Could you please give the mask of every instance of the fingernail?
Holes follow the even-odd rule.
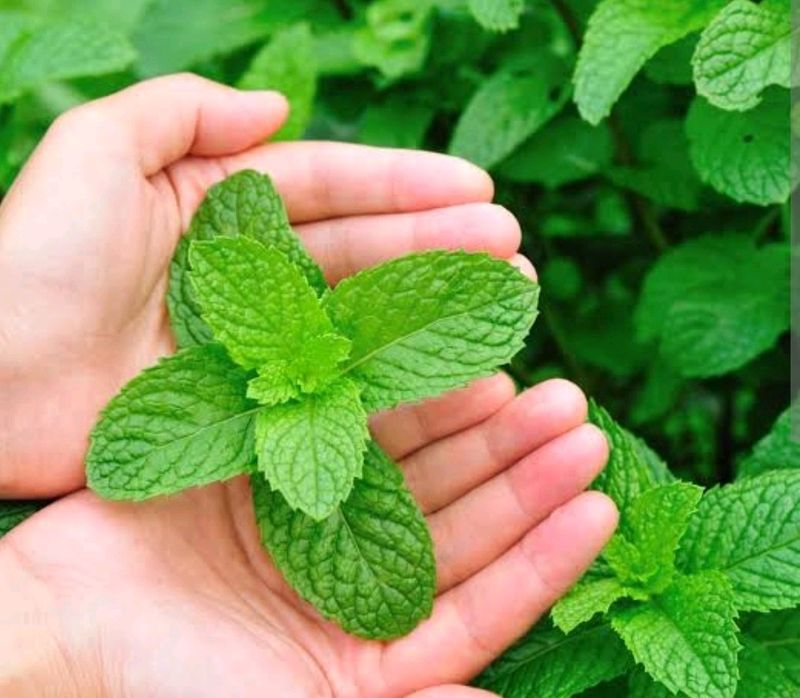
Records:
[[[535,269],[531,262],[522,254],[517,253],[513,257],[509,259],[509,263],[520,271],[520,272],[533,281],[537,281],[538,277]]]

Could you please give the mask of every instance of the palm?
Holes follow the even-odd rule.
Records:
[[[551,380],[514,399],[509,380],[501,375],[445,398],[375,419],[373,430],[398,459],[428,519],[437,549],[439,594],[433,616],[407,638],[388,644],[358,640],[325,621],[291,591],[260,548],[246,477],[139,505],[102,502],[89,492],[80,492],[49,507],[14,532],[7,540],[51,598],[58,599],[64,627],[80,627],[93,620],[78,642],[72,641],[70,661],[84,668],[100,655],[104,660],[92,668],[102,675],[102,685],[118,687],[110,695],[260,696],[267,685],[272,695],[329,695],[396,696],[469,678],[526,628],[586,566],[613,526],[613,516],[601,500],[585,495],[564,505],[589,482],[602,464],[605,447],[594,428],[580,425],[585,407],[578,392],[566,383]],[[523,419],[530,423],[527,432],[514,428]],[[475,446],[499,439],[485,451]],[[565,552],[563,540],[575,541]]]

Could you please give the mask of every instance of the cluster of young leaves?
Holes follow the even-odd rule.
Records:
[[[435,588],[435,564],[427,526],[398,469],[369,437],[366,415],[466,385],[508,361],[520,349],[536,315],[538,287],[511,265],[483,254],[435,251],[405,256],[356,274],[331,289],[291,229],[281,199],[267,176],[243,170],[211,188],[173,257],[168,302],[180,350],[130,381],[104,410],[92,434],[87,461],[88,486],[107,499],[140,500],[249,473],[261,537],[276,564],[300,594],[346,630],[365,637],[386,639],[406,633],[430,612]]]
[[[664,463],[639,439],[617,424],[605,410],[593,403],[590,418],[607,433],[612,450],[608,467],[593,485],[613,497],[621,512],[620,527],[598,561],[579,584],[553,608],[549,619],[541,623],[482,675],[477,683],[508,698],[539,696],[565,698],[625,675],[627,695],[637,698],[674,695],[696,698],[787,696],[800,692],[800,541],[800,461],[788,430],[788,412],[754,450],[737,482],[708,490],[672,477]],[[789,449],[795,449],[795,459],[786,460]],[[618,684],[609,695],[621,695]]]

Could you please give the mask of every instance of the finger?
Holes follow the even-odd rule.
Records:
[[[437,578],[440,592],[445,591],[466,579],[496,559],[557,508],[583,491],[601,471],[609,450],[603,433],[593,425],[584,424],[549,442],[494,478],[430,517],[429,522],[436,550],[438,571]]]
[[[297,231],[312,255],[324,269],[328,281],[333,284],[363,268],[412,252],[430,249],[465,250],[471,252],[486,252],[500,258],[512,258],[520,245],[521,233],[518,221],[508,210],[500,206],[486,203],[474,203],[451,206],[422,212],[387,215],[370,215],[335,219],[298,226]],[[514,263],[531,265],[514,258]]]
[[[284,198],[291,220],[296,223],[339,217],[380,213],[417,211],[466,203],[491,201],[494,190],[492,180],[483,170],[460,158],[430,152],[394,149],[330,142],[287,142],[268,144],[220,161],[224,171],[216,174],[216,178],[243,169],[252,168],[269,174]]]
[[[86,104],[69,111],[56,122],[49,138],[82,145],[93,152],[102,151],[115,156],[129,156],[139,164],[145,176],[149,176],[188,154],[203,156],[219,156],[235,153],[261,142],[278,129],[288,114],[288,105],[285,98],[277,92],[241,91],[189,74],[182,74],[158,78],[142,82],[112,95]]]
[[[431,513],[445,506],[500,472],[519,459],[556,437],[585,422],[587,410],[586,398],[576,385],[561,379],[552,379],[527,390],[484,422],[468,430],[440,440],[406,458],[401,464],[408,483],[425,513]]]
[[[407,405],[374,415],[369,422],[373,437],[392,458],[399,459],[427,444],[482,422],[512,400],[516,390],[513,382],[507,374],[500,373],[493,376],[473,382],[470,386],[418,404]]]
[[[481,689],[458,685],[444,685],[425,689],[411,694],[405,698],[498,698],[497,694]]]
[[[617,511],[609,498],[599,492],[588,492],[580,495],[556,511],[505,554],[473,577],[438,598],[432,616],[408,636],[386,647],[382,663],[387,680],[394,680],[398,693],[405,694],[412,677],[423,685],[467,680],[485,667],[531,626],[556,600],[568,590],[588,567],[611,536],[617,521]]]

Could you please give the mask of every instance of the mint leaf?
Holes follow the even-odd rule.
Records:
[[[192,240],[210,240],[219,236],[245,236],[259,241],[267,247],[281,252],[302,271],[311,287],[320,295],[327,288],[322,272],[305,250],[292,230],[283,204],[269,177],[250,170],[243,170],[210,188],[193,218],[189,229],[180,242],[172,261],[167,299],[172,325],[180,346],[200,345],[213,339],[210,330],[202,319],[187,274],[189,267],[188,252]]]
[[[672,698],[675,694],[664,685],[655,681],[641,666],[637,666],[629,676],[627,698]],[[685,694],[678,694],[682,698]]]
[[[633,500],[627,510],[625,519],[619,529],[605,549],[603,555],[623,584],[643,589],[651,593],[660,593],[671,583],[675,572],[675,556],[679,541],[686,530],[690,516],[696,509],[702,495],[702,488],[685,482],[674,482],[649,489]]]
[[[746,110],[755,107],[760,101],[760,93],[767,86],[773,84],[791,87],[791,10],[789,0],[767,0],[759,4],[746,0],[734,0],[725,6],[703,32],[692,60],[697,93],[708,99],[711,104],[724,109]]]
[[[789,407],[778,418],[769,433],[755,445],[751,454],[742,462],[738,472],[739,477],[748,477],[757,475],[770,470],[793,469],[800,468],[800,441],[794,437],[792,427],[793,413],[798,407]],[[800,418],[800,414],[796,413],[794,418]]]
[[[533,697],[568,698],[586,689],[623,674],[631,665],[630,656],[624,646],[607,625],[586,625],[566,635],[543,621],[538,624],[480,675],[474,684],[480,687],[492,691],[506,698],[529,698]]]
[[[389,80],[395,80],[405,75],[417,72],[422,68],[429,51],[432,20],[432,3],[413,0],[377,0],[368,6],[365,13],[366,25],[359,30],[352,45],[354,55],[364,65],[375,67]]]
[[[605,493],[614,501],[620,512],[621,521],[627,518],[629,509],[637,497],[662,480],[654,475],[654,468],[660,471],[667,469],[643,442],[613,420],[606,410],[597,404],[594,400],[590,400],[589,409],[589,420],[604,431],[611,451],[605,468],[595,480],[592,487]]]
[[[436,395],[487,375],[511,358],[520,348],[535,318],[538,286],[507,263],[482,254],[434,251],[405,256],[361,272],[343,281],[322,302],[338,331],[352,341],[350,356],[341,369],[361,387],[364,406],[370,412]]]
[[[211,344],[183,350],[146,370],[129,382],[104,410],[91,435],[91,443],[87,458],[88,486],[105,499],[140,500],[226,479],[251,470],[255,460],[252,422],[256,406],[244,396],[248,374],[230,360],[221,346]]]
[[[136,58],[136,52],[123,36],[99,24],[86,21],[76,20],[46,23],[23,35],[17,34],[13,23],[11,29],[18,37],[3,56],[1,39],[0,49],[0,103],[16,97],[20,94],[46,83],[79,77],[97,75],[122,70]]]
[[[568,116],[558,119],[545,126],[526,141],[498,166],[496,171],[499,176],[515,182],[540,183],[552,189],[591,177],[599,173],[611,164],[613,147],[610,131],[604,126],[593,127],[577,117]]]
[[[544,49],[522,61],[505,66],[482,83],[462,113],[453,133],[449,148],[450,154],[465,158],[484,168],[491,168],[506,157],[562,109],[568,96],[569,88],[565,79],[569,68],[563,59]]]
[[[574,76],[575,92],[574,98],[582,117],[593,125],[598,123],[609,114],[611,108],[642,66],[662,48],[703,27],[720,7],[724,6],[724,0],[673,0],[668,3],[656,3],[645,0],[601,0],[590,19],[579,54]]]
[[[274,562],[297,591],[326,617],[334,620],[349,632],[371,639],[389,639],[407,633],[431,612],[436,581],[432,542],[424,519],[405,484],[401,472],[371,441],[365,454],[362,478],[356,481],[349,497],[326,519],[318,522],[301,512],[292,510],[281,495],[272,491],[260,477],[251,477],[256,515],[264,545],[268,548]]]
[[[800,688],[800,607],[792,609],[764,614],[753,614],[748,617],[743,624],[744,635],[752,642],[757,643],[768,652],[771,659],[780,666],[781,671],[796,687]]]
[[[692,698],[733,698],[738,678],[737,656],[740,646],[737,640],[736,613],[730,584],[724,575],[718,572],[705,572],[697,575],[677,578],[661,595],[635,607],[613,613],[612,624],[636,659],[653,678],[667,686],[673,693],[682,691]]]
[[[519,26],[520,17],[525,8],[524,0],[469,0],[469,8],[473,16],[479,24],[490,31],[504,32],[515,29]]]
[[[800,685],[792,680],[778,659],[773,655],[772,648],[755,641],[746,635],[742,638],[743,646],[739,661],[739,668],[741,676],[737,693],[740,698],[785,698],[800,694]]]
[[[20,501],[0,501],[0,539],[14,528],[41,509],[44,504],[40,502]]]
[[[349,341],[335,334],[331,322],[320,306],[316,294],[302,274],[282,253],[246,237],[231,238],[223,237],[211,241],[193,241],[190,246],[189,259],[192,270],[189,275],[204,320],[211,328],[215,338],[222,342],[233,359],[246,369],[259,369],[260,373],[280,373],[304,392],[313,392],[335,377],[337,365],[347,356]]]
[[[390,96],[384,101],[368,105],[363,115],[358,136],[361,143],[386,147],[407,148],[419,148],[423,145],[426,133],[435,115],[433,107],[421,101],[410,98],[403,91]]]
[[[692,160],[701,178],[719,192],[739,202],[764,205],[786,202],[798,178],[797,166],[790,161],[789,91],[773,88],[766,92],[761,103],[753,109],[744,113],[730,112],[715,108],[700,98],[696,98],[689,109],[686,126]]]
[[[239,81],[238,88],[249,90],[275,90],[285,94],[290,104],[290,112],[287,121],[276,134],[272,135],[271,140],[293,140],[301,137],[309,124],[316,91],[317,73],[313,39],[309,26],[303,23],[285,28],[273,35],[268,43],[252,60],[248,68]]]
[[[569,593],[558,601],[551,611],[551,616],[554,623],[563,633],[569,633],[580,625],[590,620],[597,614],[605,614],[617,600],[631,596],[630,591],[616,578],[604,578],[600,579],[591,579],[579,582]]]
[[[751,238],[740,235],[707,235],[682,244],[662,256],[647,275],[634,319],[641,341],[659,341],[661,355],[685,377],[720,375],[737,369],[774,345],[778,338],[789,327],[789,256],[787,246],[775,243],[757,249]],[[708,259],[716,259],[719,264],[709,265]]]
[[[354,479],[361,476],[364,450],[369,436],[366,425],[366,414],[362,407],[357,386],[351,381],[343,379],[331,384],[321,392],[304,396],[298,400],[259,411],[256,420],[256,446],[259,468],[266,476],[272,488],[281,492],[291,508],[300,510],[314,519],[321,520],[330,515],[350,493]]]
[[[800,566],[800,492],[800,471],[775,471],[710,490],[706,493],[690,523],[678,554],[678,564],[687,571],[722,570],[732,582],[737,609],[764,611],[789,607],[800,604],[800,587],[797,583]]]

